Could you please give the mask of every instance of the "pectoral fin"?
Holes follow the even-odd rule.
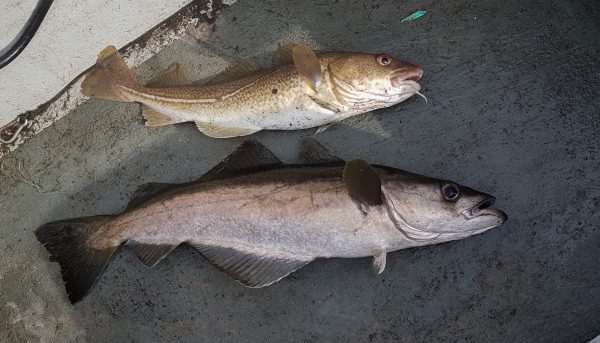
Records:
[[[382,200],[381,181],[375,169],[363,160],[355,159],[347,162],[343,172],[343,179],[351,198],[357,202],[361,206],[374,206],[382,204]]]
[[[307,46],[302,44],[297,44],[292,50],[292,56],[294,64],[299,73],[311,89],[316,93],[317,91],[317,85],[322,78],[322,73],[320,64],[316,55],[312,49]]]
[[[276,66],[288,65],[293,63],[292,51],[299,43],[287,43],[279,46],[276,51],[273,57],[273,65]]]
[[[380,274],[384,271],[386,264],[386,260],[387,252],[385,248],[380,248],[382,249],[377,249],[373,251],[373,269],[376,274]]]
[[[300,268],[313,260],[311,257],[294,257],[278,256],[274,254],[269,255],[262,252],[247,251],[231,248],[217,246],[195,242],[189,243],[202,253],[206,258],[229,276],[248,287],[255,288],[265,287],[280,280],[294,271]]]

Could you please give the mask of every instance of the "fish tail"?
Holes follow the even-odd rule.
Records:
[[[53,260],[59,263],[69,300],[74,303],[82,299],[94,285],[97,279],[102,273],[119,245],[102,249],[95,249],[85,243],[91,234],[111,220],[111,216],[94,216],[53,222],[40,226],[35,232],[37,239],[44,245],[51,255]]]
[[[127,66],[118,51],[114,46],[109,46],[100,52],[96,64],[91,72],[86,75],[81,87],[82,94],[86,96],[107,100],[126,102],[133,101],[126,97],[122,90],[121,85],[132,89],[140,85],[136,81],[132,72]]]

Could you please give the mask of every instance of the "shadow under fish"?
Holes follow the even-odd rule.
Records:
[[[452,182],[431,178],[389,167],[369,164],[363,160],[341,161],[313,139],[302,140],[301,155],[304,164],[284,165],[273,153],[257,142],[249,140],[198,180],[183,184],[150,184],[140,187],[124,212],[117,215],[97,216],[57,221],[43,225],[36,230],[36,236],[60,265],[62,275],[70,301],[74,303],[82,299],[91,289],[117,249],[125,243],[149,267],[154,266],[181,243],[188,243],[202,253],[209,261],[234,279],[249,287],[264,287],[278,281],[299,268],[318,258],[354,258],[373,256],[374,271],[381,273],[385,268],[387,252],[464,238],[503,224],[507,217],[502,211],[492,208],[495,197]]]

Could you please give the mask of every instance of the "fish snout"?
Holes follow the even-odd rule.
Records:
[[[408,73],[407,74],[405,80],[409,80],[417,82],[418,81],[422,78],[423,74],[423,70],[420,67],[414,66],[413,70],[412,70]]]
[[[399,87],[409,85],[418,88],[417,91],[421,89],[417,82],[422,78],[423,74],[423,70],[418,66],[409,64],[393,73],[391,79],[393,87]]]
[[[507,215],[503,211],[490,207],[495,203],[496,197],[489,195],[485,197],[485,198],[478,202],[469,209],[466,210],[464,214],[469,218],[473,218],[483,216],[491,216],[496,217],[498,226],[502,224],[507,220]]]

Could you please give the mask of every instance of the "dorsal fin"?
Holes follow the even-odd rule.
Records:
[[[259,167],[280,165],[283,162],[278,158],[269,150],[257,141],[251,140],[247,140],[221,162],[214,167],[203,176],[202,179],[215,176],[221,176],[228,175],[247,169],[253,169]]]
[[[273,57],[273,65],[276,66],[288,65],[293,64],[292,50],[299,44],[296,43],[286,43],[279,46],[276,51]]]
[[[234,151],[214,167],[198,179],[187,183],[178,184],[164,183],[149,183],[139,186],[133,194],[126,208],[130,209],[137,207],[151,199],[179,187],[234,174],[240,171],[254,168],[279,165],[283,162],[278,158],[268,149],[258,142],[253,140],[247,140]]]
[[[118,53],[118,51],[116,47],[112,45],[110,45],[106,47],[98,54],[97,61],[98,62],[102,61],[102,60],[111,55],[115,53]]]
[[[300,141],[300,158],[302,162],[307,164],[314,163],[343,163],[344,161],[333,154],[324,147],[317,141],[311,138],[307,138]]]
[[[174,63],[165,69],[159,72],[154,76],[146,83],[146,87],[156,88],[165,87],[170,87],[190,85],[191,83],[186,73],[183,68],[178,63]]]
[[[371,206],[380,205],[382,201],[381,181],[375,169],[364,160],[357,159],[346,162],[343,173],[343,179],[349,193],[350,197],[362,206]]]
[[[148,183],[138,187],[133,193],[127,206],[127,209],[131,209],[140,205],[162,193],[166,192],[178,186],[177,184],[161,183]]]
[[[213,78],[206,83],[206,85],[214,85],[232,81],[236,80],[253,73],[260,71],[261,67],[252,59],[241,59],[233,62],[221,72],[213,77]]]

